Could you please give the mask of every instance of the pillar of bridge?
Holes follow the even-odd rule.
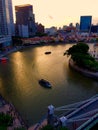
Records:
[[[52,125],[54,121],[54,106],[53,105],[49,105],[48,108],[48,113],[47,120],[48,124],[51,124]]]
[[[62,127],[66,126],[67,122],[67,118],[64,116],[63,116],[59,119],[60,121],[60,123]]]

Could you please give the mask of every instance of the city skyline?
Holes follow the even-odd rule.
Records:
[[[37,1],[39,0],[31,0],[23,1],[25,0],[18,1],[20,0],[15,1],[17,0],[12,0],[13,5],[14,17],[14,22],[15,20],[15,10],[14,6],[16,5],[29,4],[33,5],[33,12],[35,15],[35,21],[39,23],[42,23],[45,27],[49,27],[53,26],[62,27],[63,25],[67,25],[72,22],[74,25],[76,22],[80,22],[80,16],[82,16],[91,15],[92,17],[92,21],[95,25],[96,24],[98,23],[98,13],[97,15],[98,10],[97,6],[98,2],[97,0],[90,0],[92,1],[86,0],[87,1],[83,0],[82,1],[78,0],[73,0],[75,1],[68,0],[70,1],[65,0],[59,1],[61,0],[56,1],[58,0],[46,0],[48,1],[43,0]]]

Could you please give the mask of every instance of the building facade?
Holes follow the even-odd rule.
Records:
[[[51,26],[53,27],[47,28],[45,29],[45,33],[51,36],[52,35],[56,35],[57,33],[57,27]]]
[[[91,28],[92,20],[92,16],[81,16],[80,19],[80,32],[88,32],[89,33]]]
[[[38,35],[44,34],[44,30],[45,30],[43,25],[41,24],[36,23],[37,33],[38,34],[40,34]]]
[[[21,34],[19,34],[25,30],[20,30],[23,29],[25,28],[21,28],[24,26],[28,26],[28,34],[29,32],[28,36],[31,37],[35,35],[36,33],[36,32],[35,17],[33,13],[33,6],[29,4],[25,4],[27,5],[23,5],[15,6],[16,20],[16,34],[17,36],[21,36]],[[21,25],[22,27],[20,27]]]
[[[91,28],[91,33],[95,33],[98,34],[98,25],[92,25]]]
[[[0,50],[5,49],[3,48],[7,49],[6,48],[11,46],[12,41],[12,37],[14,34],[14,28],[13,17],[12,4],[12,0],[0,0]]]

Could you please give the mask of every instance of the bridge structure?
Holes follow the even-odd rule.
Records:
[[[55,108],[55,111],[63,111],[61,115],[58,115],[59,119],[61,116],[66,117],[67,121],[66,122],[66,127],[70,130],[90,130],[94,125],[98,123],[98,95],[96,95],[86,100],[72,104],[63,106],[61,107]]]
[[[58,107],[54,107],[53,105],[48,106],[48,111],[46,115],[44,116],[43,120],[42,120],[34,126],[32,127],[34,128],[29,130],[38,130],[43,126],[47,124],[50,124],[54,126],[52,127],[59,127],[60,125],[64,126],[68,128],[68,130],[92,130],[92,127],[98,123],[98,94],[86,100],[71,104],[63,106]],[[49,114],[49,110],[50,108],[50,112]]]

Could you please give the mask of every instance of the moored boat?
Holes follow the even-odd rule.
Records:
[[[52,52],[49,51],[45,52],[45,54],[52,54],[50,53]]]

